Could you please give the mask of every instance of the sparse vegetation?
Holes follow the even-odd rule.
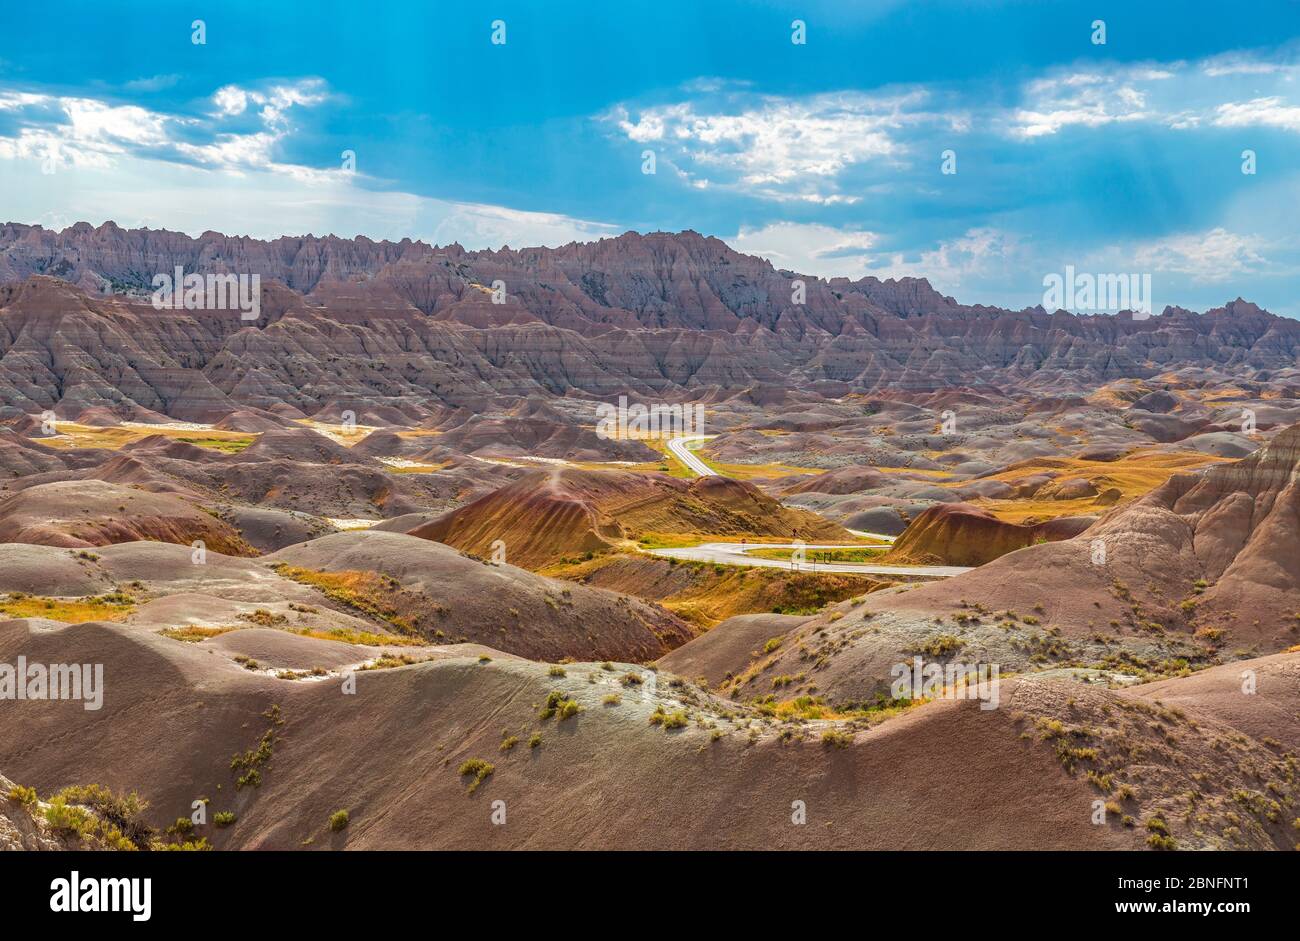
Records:
[[[853,741],[853,735],[848,732],[832,729],[828,729],[823,732],[821,738],[822,744],[828,746],[842,749],[850,746]]]
[[[69,623],[83,623],[93,621],[117,621],[123,619],[134,609],[135,601],[130,595],[119,592],[73,599],[36,596],[14,591],[0,600],[0,613],[13,618],[41,618]]]
[[[38,800],[38,794],[34,788],[15,785],[9,791],[7,795],[8,799],[23,805],[28,806],[36,804]]]
[[[913,652],[936,658],[940,658],[953,655],[965,646],[965,641],[952,635],[946,634],[941,634],[930,638],[912,649]]]
[[[168,628],[159,631],[160,635],[179,641],[191,643],[197,643],[237,629],[233,627],[204,627],[188,625],[180,627]]]
[[[283,723],[278,705],[274,705],[262,716],[270,721],[270,726],[264,733],[256,748],[233,756],[230,763],[231,770],[237,774],[236,785],[237,790],[247,787],[259,787],[262,779],[261,769],[272,759],[275,736],[275,729]]]
[[[494,765],[482,759],[473,758],[465,761],[459,766],[458,773],[461,777],[472,777],[473,779],[468,786],[468,792],[472,793],[482,784],[485,779],[494,773],[495,769]]]
[[[67,787],[50,797],[44,808],[45,820],[55,832],[64,837],[75,837],[94,845],[102,845],[110,849],[130,851],[153,848],[155,832],[142,818],[149,805],[135,793],[117,794],[105,787],[93,784]]]
[[[685,711],[666,712],[662,706],[658,706],[649,719],[650,724],[660,726],[666,730],[672,730],[684,728],[688,725],[688,717]]]
[[[413,635],[418,633],[414,625],[392,601],[404,592],[394,578],[373,572],[352,570],[335,572],[325,572],[279,563],[273,566],[277,574],[319,590],[332,600],[363,614],[383,621],[403,634]]]

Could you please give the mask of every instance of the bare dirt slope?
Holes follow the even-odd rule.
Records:
[[[793,629],[811,619],[807,616],[772,614],[746,614],[726,619],[688,643],[659,659],[658,664],[663,670],[714,686],[758,656],[769,643],[778,642]]]
[[[1006,522],[979,508],[965,504],[938,503],[923,511],[909,524],[883,561],[889,563],[979,566],[1017,549],[1045,542],[1071,538],[1086,530],[1095,520],[1087,517],[1069,517],[1032,524],[1021,524]]]
[[[390,619],[411,625],[421,636],[437,640],[475,641],[540,660],[612,658],[637,661],[655,658],[694,636],[687,624],[658,606],[612,592],[542,577],[511,565],[492,565],[466,556],[442,544],[399,533],[365,531],[330,535],[285,549],[265,558],[267,563],[289,577],[313,579],[296,571],[333,573],[343,577],[340,587],[358,592],[391,614]]]
[[[975,701],[933,701],[864,732],[838,722],[781,723],[659,676],[655,684],[622,685],[628,665],[570,664],[559,677],[542,665],[502,656],[483,660],[475,648],[426,648],[424,662],[358,673],[355,695],[345,694],[339,677],[292,681],[246,669],[214,649],[116,625],[12,621],[0,624],[0,661],[12,662],[20,651],[33,660],[105,664],[105,706],[95,714],[72,702],[27,701],[23,720],[0,731],[0,762],[44,793],[77,781],[141,790],[160,824],[189,813],[192,800],[206,796],[211,810],[237,813],[234,826],[208,831],[217,846],[279,848],[706,848],[1139,848],[1152,834],[1165,833],[1178,845],[1293,846],[1295,834],[1266,801],[1290,800],[1295,760],[1215,717],[1159,705],[1140,688],[1123,694],[1062,679],[1026,679],[1003,683],[1000,708],[984,712]],[[231,757],[250,753],[259,783],[237,787]],[[551,693],[575,702],[568,717],[539,715]],[[684,729],[650,721],[656,711],[685,714]],[[1098,799],[1117,803],[1103,825],[1091,823]],[[350,812],[347,828],[331,833],[327,819],[340,808]],[[493,826],[494,801],[505,801],[506,826]],[[1191,787],[1201,794],[1189,814],[1183,793]],[[1088,780],[1087,769],[1110,775],[1104,786]],[[822,732],[838,728],[841,738],[823,742]],[[792,822],[802,800],[807,823]],[[381,735],[385,748],[360,747]]]
[[[116,543],[149,540],[188,545],[198,539],[215,551],[237,555],[255,555],[255,550],[231,527],[178,497],[96,480],[56,482],[29,487],[0,502],[0,542],[89,548]]]
[[[1033,670],[1055,665],[1095,667],[1140,676],[1159,675],[1239,657],[1279,652],[1300,641],[1300,517],[1300,427],[1291,427],[1246,459],[1175,477],[1145,497],[1110,513],[1079,537],[1021,549],[945,582],[872,593],[860,604],[840,603],[798,629],[790,643],[756,666],[742,682],[752,696],[774,676],[796,676],[786,693],[795,696],[813,686],[833,700],[867,699],[885,690],[890,666],[917,653],[1001,664],[1004,670]]]
[[[152,631],[190,626],[211,629],[270,627],[283,631],[352,638],[359,633],[391,637],[394,643],[478,642],[544,660],[578,657],[652,660],[694,636],[691,627],[664,609],[614,592],[546,578],[509,566],[488,566],[441,545],[401,534],[362,531],[325,536],[256,561],[208,552],[199,563],[190,548],[154,542],[106,546],[91,553],[50,547],[0,545],[0,593],[23,592],[36,610],[115,592],[127,599],[120,615],[124,624]]]

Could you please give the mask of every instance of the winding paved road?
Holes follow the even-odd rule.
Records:
[[[672,454],[680,460],[686,467],[699,476],[720,476],[706,464],[689,449],[688,443],[707,440],[716,436],[710,435],[694,435],[668,439],[667,445]]]
[[[777,544],[746,544],[726,542],[711,542],[692,547],[668,548],[642,550],[658,556],[717,564],[766,567],[804,571],[838,572],[875,575],[944,578],[961,574],[971,569],[957,566],[879,565],[867,563],[815,563],[810,560],[796,565],[793,561],[755,557],[746,554],[756,549],[793,549],[799,547],[812,551],[846,548],[862,548],[861,544],[853,545],[834,544],[806,545],[801,543]],[[667,446],[673,455],[697,476],[720,476],[689,450],[688,443],[711,439],[714,435],[694,435],[668,439]],[[888,544],[895,540],[891,536],[848,530],[855,535],[875,539]]]

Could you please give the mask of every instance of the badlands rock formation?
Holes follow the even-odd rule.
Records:
[[[868,391],[1022,386],[1042,391],[1090,390],[1106,380],[1150,377],[1170,369],[1228,369],[1275,378],[1278,370],[1294,375],[1300,325],[1239,300],[1201,315],[1173,307],[1148,320],[961,305],[919,281],[826,281],[785,271],[693,232],[634,234],[561,248],[466,252],[461,247],[304,237],[263,242],[208,233],[201,237],[82,223],[60,232],[9,223],[0,230],[0,396],[6,407],[32,415],[51,408],[65,419],[100,413],[139,419],[220,420],[235,412],[291,407],[307,414],[364,408],[415,417],[504,395],[707,397],[774,385],[829,395]],[[250,325],[232,311],[156,311],[147,303],[151,277],[179,266],[201,273],[260,274],[262,319]],[[807,303],[792,305],[790,282],[797,277],[807,282]],[[503,304],[492,304],[489,286],[498,279],[507,285]]]

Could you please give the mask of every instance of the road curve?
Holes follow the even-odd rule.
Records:
[[[955,576],[971,570],[965,567],[943,566],[876,565],[865,563],[817,563],[806,561],[797,565],[790,561],[748,556],[748,552],[761,548],[820,550],[843,548],[861,548],[861,545],[828,544],[823,545],[791,544],[745,544],[726,542],[711,542],[692,547],[652,549],[643,551],[663,557],[717,564],[765,567],[802,571],[838,572],[860,574],[943,578]],[[694,435],[668,439],[667,447],[688,469],[700,476],[720,476],[687,448],[688,442],[708,440],[714,435]],[[855,535],[877,539],[887,545],[894,542],[895,537],[849,530]]]
[[[667,445],[672,454],[676,457],[690,470],[699,476],[719,476],[716,472],[690,451],[687,446],[688,442],[708,440],[714,435],[694,435],[668,439]]]
[[[748,556],[748,552],[758,549],[794,549],[800,544],[710,542],[691,547],[648,549],[648,553],[662,557],[719,564],[778,568],[789,570],[903,576],[943,578],[959,575],[972,570],[966,567],[952,566],[900,565],[880,565],[865,563],[814,563],[810,560],[795,567],[791,561]],[[823,550],[864,547],[860,545],[810,545],[801,546],[807,550]]]

